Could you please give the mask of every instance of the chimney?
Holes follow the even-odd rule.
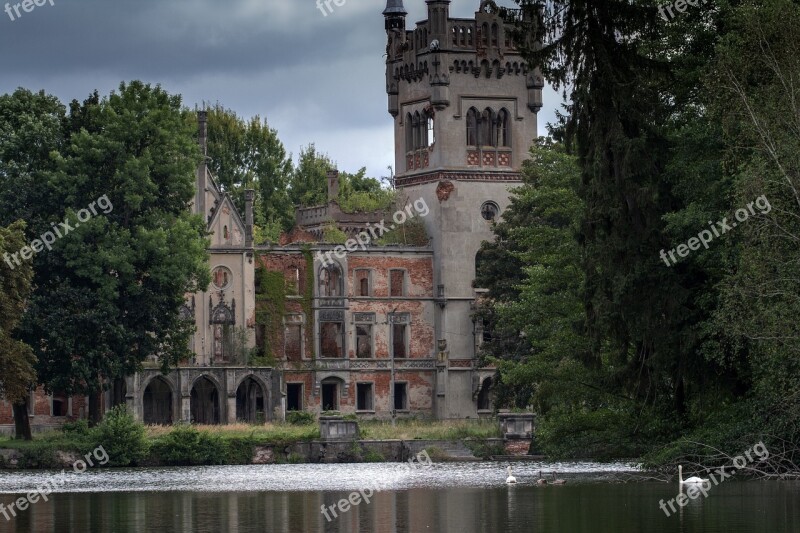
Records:
[[[251,189],[246,189],[245,194],[245,247],[252,247],[254,238],[253,233],[254,220],[253,213],[253,207],[255,195],[255,191]]]
[[[328,192],[328,202],[334,201],[338,200],[339,186],[339,170],[328,170],[327,174]]]

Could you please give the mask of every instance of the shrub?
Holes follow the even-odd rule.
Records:
[[[72,422],[68,422],[64,424],[61,429],[66,436],[86,436],[90,435],[90,430],[88,420],[84,419],[79,419]]]
[[[146,438],[144,425],[136,421],[132,413],[124,406],[117,406],[107,413],[103,421],[94,429],[93,433],[98,443],[106,452],[109,458],[108,466],[127,466],[136,464],[148,456],[149,444]]]
[[[28,469],[54,469],[60,466],[56,458],[56,449],[51,443],[43,442],[38,442],[20,449],[21,457],[19,466]]]
[[[227,456],[227,447],[220,437],[212,435],[206,432],[201,432],[189,425],[179,425],[172,431],[158,440],[154,445],[154,452],[165,464],[182,466],[195,465],[226,464]]]
[[[289,411],[286,416],[286,421],[291,424],[296,425],[306,425],[315,423],[315,417],[313,413],[304,411]]]

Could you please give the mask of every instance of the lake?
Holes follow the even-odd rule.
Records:
[[[0,472],[0,503],[6,508],[19,497],[49,482],[59,485],[56,492],[6,520],[0,513],[0,532],[156,532],[271,532],[299,533],[324,532],[405,533],[436,532],[469,533],[497,532],[590,533],[707,533],[800,532],[800,482],[746,481],[731,479],[709,489],[708,496],[697,498],[667,517],[658,504],[678,496],[678,482],[630,481],[635,468],[622,464],[513,462],[517,485],[505,485],[507,463],[437,463],[429,467],[392,464],[274,465],[144,469],[91,470],[82,474],[68,473],[62,477],[52,472]],[[540,469],[548,478],[553,471],[568,484],[536,486]],[[321,511],[324,504],[329,521]]]

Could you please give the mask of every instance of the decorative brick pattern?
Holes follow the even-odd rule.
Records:
[[[484,152],[483,154],[482,163],[483,161],[483,166],[495,166],[495,154],[492,152]]]
[[[511,167],[511,154],[509,153],[501,153],[499,154],[498,155],[498,166],[502,166]]]
[[[474,166],[479,166],[480,164],[480,159],[478,151],[468,151],[467,156],[467,165]]]

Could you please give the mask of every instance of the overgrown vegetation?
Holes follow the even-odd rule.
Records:
[[[759,442],[781,451],[782,462],[764,465],[774,472],[795,470],[800,450],[800,356],[798,348],[800,237],[800,113],[794,80],[800,70],[800,6],[788,0],[717,3],[714,10],[689,10],[665,25],[654,4],[621,0],[557,0],[543,5],[544,24],[522,28],[521,41],[543,43],[524,52],[556,88],[563,88],[570,105],[550,131],[551,140],[538,144],[511,206],[496,227],[497,241],[482,248],[477,284],[490,289],[488,302],[477,315],[488,322],[492,340],[484,344],[483,357],[499,364],[498,402],[503,405],[534,408],[539,414],[537,445],[554,457],[645,457],[650,464],[735,455]],[[707,246],[682,252],[678,246],[720,220],[734,221],[733,214],[762,196],[771,203]],[[681,261],[667,267],[660,255],[677,248]]]

